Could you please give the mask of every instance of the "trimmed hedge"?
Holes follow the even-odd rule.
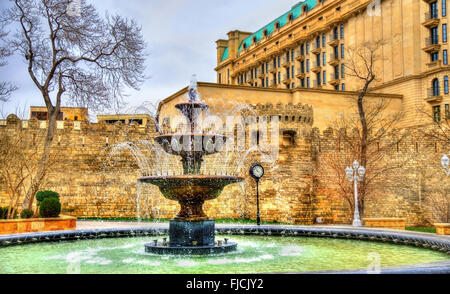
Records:
[[[60,196],[57,192],[51,191],[40,191],[36,193],[36,200],[38,201],[38,205],[44,201],[45,199],[50,198],[57,198],[59,201]]]
[[[39,211],[41,219],[42,218],[54,218],[59,216],[61,211],[61,204],[58,198],[52,197],[44,199],[40,204],[40,207]]]
[[[26,209],[21,212],[20,217],[22,219],[29,219],[33,217],[34,216],[34,212],[32,210]]]
[[[0,219],[7,219],[9,207],[0,207]],[[17,209],[14,215],[13,219],[17,218]]]

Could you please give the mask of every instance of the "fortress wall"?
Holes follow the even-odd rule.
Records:
[[[172,218],[178,213],[178,204],[164,198],[155,186],[143,185],[141,197],[137,199],[139,187],[136,180],[142,174],[131,153],[125,152],[119,157],[109,158],[111,146],[123,142],[137,142],[141,140],[151,140],[156,134],[152,125],[143,130],[134,126],[96,124],[66,121],[58,130],[53,151],[58,161],[52,168],[42,189],[53,189],[61,194],[64,214],[82,217],[137,217],[139,206],[141,217]],[[263,116],[269,116],[277,113],[281,114],[280,131],[281,146],[278,161],[272,165],[265,163],[266,174],[260,186],[262,220],[304,224],[314,224],[316,217],[322,217],[326,223],[341,224],[351,222],[352,208],[339,195],[337,187],[329,180],[334,174],[327,169],[326,157],[330,154],[337,154],[345,159],[345,146],[338,147],[339,138],[328,131],[311,130],[312,109],[294,105],[275,105],[271,107],[267,104],[254,106],[257,112]],[[388,177],[383,185],[367,199],[365,215],[369,217],[406,217],[409,225],[424,224],[427,193],[439,186],[439,175],[443,173],[439,163],[443,153],[448,152],[444,146],[425,140],[419,131],[413,129],[410,135],[384,159],[387,164],[408,158],[407,163]],[[256,218],[256,189],[254,180],[248,175],[248,169],[255,160],[262,160],[259,154],[250,154],[244,161],[240,175],[245,176],[245,182],[226,187],[221,197],[205,204],[207,214],[216,218]],[[33,134],[45,134],[45,122],[32,121],[0,122],[0,135],[9,132],[13,135],[17,128],[24,128],[28,139],[33,141]],[[171,168],[159,172],[175,173],[181,166],[179,158],[170,156],[166,159],[144,152],[154,167],[156,162],[168,162]],[[206,164],[212,170],[223,168],[223,156],[219,154],[207,159]],[[4,187],[0,184],[0,205],[8,205]],[[293,145],[282,136],[285,132],[293,133]],[[234,164],[224,168],[229,172],[237,169]],[[152,168],[151,173],[158,173],[158,169]],[[247,135],[251,130],[247,126]]]

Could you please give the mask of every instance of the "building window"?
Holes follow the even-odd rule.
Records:
[[[449,83],[448,76],[444,76],[444,92],[445,94],[449,94]]]
[[[260,80],[262,81],[262,87],[265,87],[265,80],[264,79]]]
[[[253,43],[257,43],[257,41],[258,41],[256,36],[254,37],[253,38]]]
[[[317,54],[316,57],[316,64],[317,66],[321,66],[321,62],[320,61],[321,59],[320,54]]]
[[[269,73],[269,62],[266,62],[266,73]]]
[[[440,122],[441,120],[441,110],[439,104],[438,106],[434,106],[433,109],[433,117],[435,122]]]
[[[266,37],[268,34],[268,32],[266,28],[263,32],[263,35]]]
[[[342,86],[342,91],[345,91],[346,90],[345,83],[343,83]]]
[[[447,43],[447,24],[443,24],[442,26],[443,42],[443,43]]]
[[[339,90],[339,85],[335,85],[335,90],[339,91],[337,90]]]
[[[341,24],[340,27],[340,38],[343,39],[344,39],[344,24]]]
[[[321,73],[320,72],[316,74],[317,84],[317,86],[320,86],[321,84]]]
[[[281,72],[278,72],[278,84],[281,84]]]
[[[222,82],[222,77],[220,72],[218,76],[219,84],[223,83]]]
[[[307,59],[306,62],[306,72],[309,73],[310,68],[309,59]]]
[[[345,78],[345,64],[342,64],[341,67],[341,78]]]
[[[301,56],[303,56],[305,52],[304,49],[305,45],[304,47],[304,44],[301,44],[300,48],[300,52]]]
[[[325,85],[327,83],[326,76],[326,71],[323,71],[323,84]]]
[[[307,88],[310,88],[310,79],[311,78],[307,77]]]
[[[305,88],[305,79],[301,79],[301,87],[304,88]]]
[[[275,72],[273,75],[273,84],[276,85],[277,83],[277,75]]]
[[[431,18],[438,18],[438,5],[437,1],[430,3],[430,8]]]
[[[326,52],[323,52],[322,55],[323,66],[326,66]]]
[[[333,30],[333,38],[334,40],[338,40],[339,38],[338,27],[335,27]]]
[[[431,53],[431,62],[433,62],[439,60],[439,53],[437,52],[433,53]]]
[[[293,14],[291,14],[293,13],[289,14],[288,19],[290,21],[294,20],[293,19]]]
[[[291,61],[293,62],[295,59],[295,49],[292,49],[291,52]]]
[[[277,60],[278,62],[278,67],[281,67],[281,56],[278,56]]]
[[[450,119],[450,106],[449,104],[445,104],[445,119],[448,120]]]
[[[294,89],[295,87],[295,83],[292,83],[291,88]]]
[[[432,92],[433,96],[440,96],[439,81],[436,77],[434,80],[433,78],[432,85]]]
[[[321,40],[320,36],[317,36],[316,39],[316,48],[320,48],[321,46]]]
[[[269,79],[270,78],[266,77],[266,87],[269,87]]]
[[[344,44],[341,44],[340,48],[341,46],[341,58],[345,58],[345,55]]]
[[[322,37],[322,47],[326,47],[326,34],[323,34]]]
[[[443,64],[446,65],[448,64],[448,52],[447,50],[443,50]]]
[[[293,79],[295,75],[295,66],[292,66],[291,69],[291,75]]]
[[[290,79],[290,70],[288,67],[286,70],[286,75],[287,79]]]
[[[446,17],[446,0],[442,0],[442,16],[445,17]]]
[[[306,54],[309,54],[310,44],[308,41],[306,44]]]
[[[438,31],[438,27],[435,27],[430,29],[430,33],[432,45],[435,45],[439,43]]]
[[[279,29],[280,28],[280,24],[281,23],[277,22],[275,24],[275,29]]]

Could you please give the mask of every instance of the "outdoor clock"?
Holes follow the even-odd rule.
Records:
[[[256,163],[251,167],[250,172],[250,174],[255,180],[259,181],[264,175],[264,170],[263,166],[258,163]]]

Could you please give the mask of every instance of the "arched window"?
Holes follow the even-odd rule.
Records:
[[[288,15],[288,21],[293,21],[294,18],[292,13]]]
[[[263,32],[263,35],[266,37],[268,35],[268,31],[266,28]]]
[[[433,78],[432,84],[432,88],[433,96],[440,96],[439,81],[436,77],[434,80]]]
[[[254,37],[253,38],[253,43],[257,43],[257,41],[258,41],[256,36]]]
[[[305,13],[308,11],[308,6],[305,4],[302,8],[302,12]]]
[[[245,42],[243,45],[244,50],[245,49],[247,49],[247,44]]]
[[[281,23],[277,22],[275,24],[275,29],[279,29],[280,28],[280,24]]]

